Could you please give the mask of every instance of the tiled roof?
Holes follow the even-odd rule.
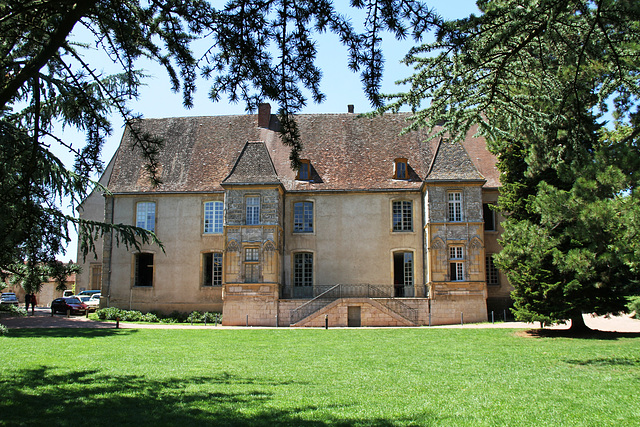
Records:
[[[457,142],[450,142],[442,138],[439,142],[435,157],[426,178],[427,181],[478,181],[485,179],[479,172],[471,160],[462,144]]]
[[[226,184],[271,184],[279,182],[272,161],[263,141],[255,141],[253,142],[247,142],[234,167],[231,174],[222,182]]]
[[[272,115],[270,128],[259,128],[257,115],[247,115],[145,119],[140,122],[140,129],[164,139],[164,146],[159,155],[161,184],[155,188],[151,186],[140,154],[130,148],[131,141],[130,130],[126,130],[116,157],[108,188],[115,193],[158,192],[205,192],[222,191],[221,183],[245,183],[253,179],[263,183],[280,181],[286,191],[407,190],[418,190],[429,173],[437,147],[437,140],[428,141],[427,132],[415,131],[400,135],[409,114],[391,114],[370,118],[346,114],[306,114],[295,116],[303,144],[301,158],[310,160],[312,181],[299,181],[290,166],[289,148],[282,145],[277,130],[277,119]],[[486,151],[484,139],[470,136],[463,142],[467,155],[464,162],[468,178],[474,165],[488,183],[497,183],[498,174],[494,167],[495,159]],[[395,158],[408,158],[410,180],[392,179]],[[438,164],[438,168],[432,168],[430,180],[443,172],[446,167]],[[264,148],[269,152],[270,164],[266,160]],[[455,156],[449,156],[447,161],[455,161]],[[263,141],[255,144],[246,141]]]

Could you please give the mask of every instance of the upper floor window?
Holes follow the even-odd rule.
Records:
[[[309,181],[311,178],[311,172],[310,161],[306,159],[301,159],[300,161],[300,165],[298,171],[297,178],[295,179],[300,180]]]
[[[294,205],[294,218],[293,231],[296,233],[313,233],[313,202],[295,202]]]
[[[464,248],[461,246],[450,246],[449,249],[450,276],[450,281],[464,281]]]
[[[490,204],[483,204],[483,209],[484,227],[485,231],[496,231],[496,212],[492,209]]]
[[[136,226],[147,230],[155,233],[155,226],[156,206],[155,202],[138,202],[136,208]]]
[[[204,234],[219,234],[223,232],[223,202],[219,201],[210,201],[204,203]]]
[[[458,222],[462,221],[462,194],[460,191],[448,192],[448,221]]]
[[[393,231],[413,231],[412,218],[412,201],[394,201],[392,205],[393,227]]]
[[[393,162],[395,163],[394,170],[394,179],[396,179],[403,180],[408,179],[408,166],[407,159],[405,158],[398,158]]]
[[[246,225],[259,225],[260,221],[260,196],[251,196],[246,198]]]

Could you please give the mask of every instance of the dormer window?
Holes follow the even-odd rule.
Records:
[[[395,179],[404,180],[408,179],[408,166],[406,158],[396,158],[394,161],[394,174],[393,178]]]
[[[311,174],[310,161],[306,159],[302,159],[301,161],[300,159],[300,165],[298,170],[298,174],[296,178],[298,180],[306,181],[310,181],[311,179]]]

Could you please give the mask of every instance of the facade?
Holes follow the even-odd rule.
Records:
[[[425,132],[417,131],[400,135],[408,116],[396,113],[367,119],[351,113],[300,115],[296,118],[303,144],[301,168],[295,172],[290,166],[289,149],[280,143],[277,117],[270,114],[270,106],[262,103],[258,115],[149,119],[138,122],[139,130],[161,137],[165,144],[159,156],[162,185],[151,186],[141,158],[131,148],[131,129],[126,130],[106,180],[110,195],[86,200],[85,212],[94,211],[89,205],[104,207],[102,219],[113,223],[134,224],[156,232],[164,247],[147,246],[136,252],[116,245],[110,235],[105,238],[103,251],[96,262],[101,264],[103,305],[146,311],[222,311],[225,325],[286,326],[403,326],[452,323],[488,320],[488,308],[498,310],[507,303],[511,288],[492,263],[490,255],[498,251],[499,217],[487,206],[497,201],[498,177],[493,156],[486,149],[484,140],[471,135],[462,143],[453,144],[443,139],[430,140]],[[90,280],[84,271],[78,282]]]

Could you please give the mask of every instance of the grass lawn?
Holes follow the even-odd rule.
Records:
[[[0,425],[89,425],[93,426],[150,425],[181,426],[211,425],[272,426],[371,425],[375,426],[418,425],[465,426],[582,425],[587,426],[640,425],[640,336],[610,336],[605,339],[537,338],[522,336],[508,329],[288,329],[224,330],[212,328],[208,330],[56,329],[11,330],[8,336],[0,337],[2,364],[0,379]]]

